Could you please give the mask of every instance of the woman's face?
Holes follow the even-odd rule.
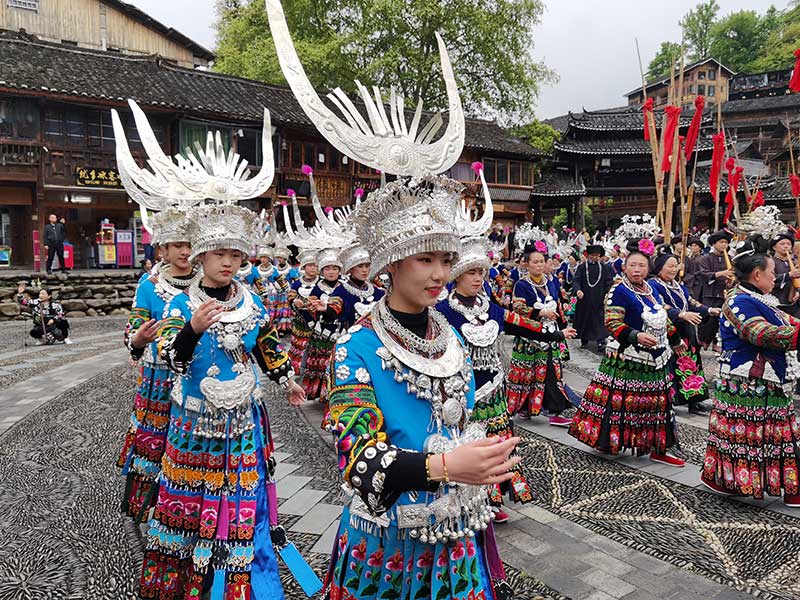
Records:
[[[775,263],[772,258],[768,258],[764,270],[755,269],[751,274],[748,281],[759,289],[762,293],[767,294],[771,293],[774,288],[775,282]]]
[[[266,267],[270,265],[271,265],[272,262],[271,257],[267,256],[260,256],[259,258],[260,264],[262,267]]]
[[[307,263],[304,267],[304,271],[307,278],[312,279],[318,276],[319,271],[318,267],[316,263]]]
[[[232,249],[221,249],[206,252],[198,258],[203,267],[204,283],[214,287],[221,287],[230,284],[234,277],[237,273],[244,259],[244,255],[241,251]]]
[[[670,257],[663,266],[659,274],[660,277],[665,281],[670,282],[674,280],[677,274],[678,270],[678,260],[674,257]]]
[[[534,276],[540,276],[545,272],[546,264],[545,256],[538,252],[534,252],[530,254],[527,263],[527,269],[530,274]]]
[[[773,246],[777,255],[782,257],[787,255],[791,251],[792,247],[792,242],[787,239],[782,239]]]
[[[350,275],[354,280],[362,282],[366,281],[369,275],[370,263],[363,263],[351,268],[349,272]]]
[[[39,293],[38,297],[41,302],[46,302],[50,300],[50,297],[47,291],[48,290],[42,289]]]
[[[327,282],[332,282],[336,281],[339,277],[340,271],[340,267],[333,265],[327,265],[322,270],[323,277]]]
[[[393,308],[406,312],[419,312],[436,304],[443,288],[449,279],[452,261],[452,255],[448,252],[432,252],[416,254],[389,265],[388,270],[392,279],[392,283],[390,304]]]
[[[627,259],[624,268],[626,276],[631,283],[637,284],[641,284],[647,275],[649,268],[649,264],[647,258],[640,254],[632,254]]]
[[[456,280],[456,288],[459,294],[469,297],[474,297],[479,293],[483,286],[485,272],[483,268],[475,268],[461,274]]]
[[[166,245],[163,257],[167,263],[179,270],[187,270],[191,268],[189,260],[191,253],[191,245],[187,242],[171,242]]]

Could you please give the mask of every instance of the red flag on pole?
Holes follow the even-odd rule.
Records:
[[[686,135],[685,150],[685,154],[687,162],[691,159],[699,134],[705,102],[704,97],[702,96],[697,96],[694,103],[695,105],[695,112]]]
[[[789,83],[789,87],[792,91],[796,92],[800,92],[800,48],[795,50],[794,55],[796,60],[793,72]]]
[[[665,113],[666,123],[663,130],[662,136],[664,145],[663,152],[662,171],[669,172],[671,168],[671,155],[673,151],[674,139],[675,132],[678,126],[681,111],[681,107],[671,106],[666,106]]]
[[[709,178],[710,191],[713,197],[717,198],[719,182],[722,169],[725,151],[724,142],[725,140],[723,131],[712,136],[713,146],[712,161]]]
[[[644,124],[644,141],[650,141],[649,123],[649,119],[652,118],[653,107],[654,103],[653,98],[648,98],[644,103],[641,108],[643,112]]]

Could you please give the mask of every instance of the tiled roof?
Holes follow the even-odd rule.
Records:
[[[539,183],[535,183],[531,195],[543,197],[578,196],[584,196],[586,193],[586,189],[582,181],[579,183],[575,183],[572,177],[566,173],[555,171],[554,172],[544,173]]]
[[[644,131],[644,119],[640,106],[632,106],[614,111],[585,111],[581,113],[570,113],[568,122],[569,128],[594,131]],[[693,117],[694,109],[690,111],[684,111],[680,120],[680,127],[688,127]],[[657,110],[654,112],[656,119],[656,126],[660,129],[664,115],[663,110]],[[712,112],[707,110],[703,116],[703,124],[712,123],[713,117]]]
[[[515,188],[499,187],[489,184],[491,198],[493,202],[523,202],[527,203],[531,194],[530,188]],[[480,189],[477,197],[482,199],[484,197],[482,189]]]
[[[555,149],[561,152],[573,154],[599,155],[603,156],[612,155],[647,155],[651,153],[650,143],[642,138],[617,137],[592,140],[565,139],[555,142]],[[712,147],[711,139],[701,138],[697,143],[696,152],[710,151]]]
[[[771,110],[797,110],[800,106],[800,94],[789,94],[787,95],[768,96],[756,98],[737,100],[732,100],[725,102],[722,106],[722,111],[723,115],[734,113],[749,112]]]
[[[135,56],[70,47],[44,42],[30,35],[0,30],[0,88],[15,90],[28,94],[49,94],[70,97],[82,102],[99,101],[120,106],[130,97],[142,106],[231,121],[257,123],[262,121],[264,107],[269,108],[273,124],[315,130],[289,88],[211,72],[178,67],[156,56]],[[495,122],[467,118],[465,146],[474,149],[529,158],[544,156],[543,152],[507,132]]]
[[[736,75],[736,73],[714,58],[710,57],[691,64],[684,67],[684,72],[687,73],[696,68],[701,66],[706,63],[711,62],[715,63],[719,69],[719,67],[728,72],[730,76]],[[658,86],[669,85],[671,77],[667,76],[662,78],[656,78],[645,83],[648,89]],[[635,89],[625,94],[625,96],[630,96],[642,92],[642,86],[640,86]]]
[[[762,175],[760,178],[756,171],[751,169],[745,172],[748,184],[752,190],[758,184],[759,189],[764,190],[766,196],[768,190],[775,186],[777,181],[776,178],[770,175]],[[710,167],[706,166],[698,166],[695,175],[694,183],[696,192],[701,193],[710,193],[709,179],[710,173]],[[719,189],[722,195],[730,189],[727,180],[727,173],[723,171],[719,184]],[[740,193],[744,188],[744,186],[740,186]]]

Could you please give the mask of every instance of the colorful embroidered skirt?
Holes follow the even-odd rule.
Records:
[[[293,370],[297,376],[300,376],[303,357],[305,351],[312,332],[304,318],[295,315],[292,326],[289,351],[288,351]]]
[[[716,384],[714,405],[710,416],[707,446],[704,460],[702,478],[735,493],[761,499],[765,493],[774,496],[799,494],[798,469],[800,462],[800,430],[796,418],[791,395],[787,395],[778,385],[758,379],[742,380],[732,378],[718,380]]]
[[[662,454],[675,443],[671,397],[672,393],[671,377],[668,367],[659,368],[620,358],[615,354],[607,353],[585,393],[569,431],[571,435],[589,446],[615,454],[628,448],[640,455],[653,451]]]
[[[673,400],[676,405],[693,404],[705,400],[709,397],[708,392],[708,386],[705,379],[699,348],[694,347],[689,349],[685,355],[680,357],[673,356],[670,362],[674,377],[673,381],[674,393]]]
[[[192,432],[199,414],[173,405],[156,509],[150,524],[140,582],[140,597],[164,600],[202,598],[205,584],[212,579],[210,599],[266,598],[283,600],[284,596],[270,534],[270,504],[276,496],[268,491],[270,477],[267,462],[271,449],[267,417],[263,407],[253,402],[254,429],[240,436],[218,439],[197,438]],[[226,494],[221,493],[225,483],[230,491]]]
[[[557,344],[542,345],[516,336],[508,375],[507,396],[508,411],[512,415],[520,411],[526,411],[532,416],[538,416],[543,408],[553,414],[558,414],[570,406],[563,385],[561,367],[561,352]]]
[[[501,385],[484,400],[476,400],[471,417],[472,421],[483,423],[486,427],[486,436],[491,437],[499,437],[503,440],[513,436],[513,424],[507,406],[505,385]],[[514,477],[509,482],[505,482],[501,485],[495,484],[488,488],[489,498],[493,506],[501,506],[503,502],[503,494],[508,493],[510,498],[515,502],[526,503],[532,501],[532,492],[523,472],[522,463],[514,467]]]
[[[380,534],[368,533],[351,525],[349,509],[345,507],[326,580],[327,600],[370,600],[381,599],[406,600],[493,600],[494,596],[483,544],[483,537],[465,538],[454,542],[430,544],[408,537],[404,540],[398,539],[398,530],[394,526],[379,530]]]
[[[327,371],[335,341],[318,332],[313,332],[306,346],[302,386],[305,390],[308,399],[317,399],[320,403],[325,401],[324,387]]]
[[[290,332],[293,326],[293,314],[289,304],[288,295],[288,291],[279,291],[276,297],[275,319],[274,324],[279,334],[283,335]]]
[[[122,511],[138,521],[147,517],[147,512],[155,503],[157,495],[157,481],[165,446],[171,405],[170,394],[172,387],[172,373],[168,369],[151,366],[142,366],[139,372],[137,390],[134,401],[134,410],[131,416],[131,423],[124,440],[117,464],[126,478],[126,483],[122,501]]]

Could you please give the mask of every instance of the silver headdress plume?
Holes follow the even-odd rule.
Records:
[[[535,226],[530,223],[523,223],[519,228],[518,226],[515,236],[515,245],[520,253],[524,252],[526,246],[540,240],[544,240],[547,233],[537,226]]]
[[[493,245],[485,235],[491,226],[493,218],[493,207],[488,187],[486,183],[482,164],[476,162],[471,166],[481,181],[485,202],[485,208],[482,217],[477,220],[473,220],[466,202],[462,200],[457,220],[457,230],[461,237],[461,246],[458,259],[451,268],[451,280],[455,280],[462,274],[472,269],[479,268],[489,269],[491,262],[488,255]]]
[[[737,220],[735,231],[737,233],[749,236],[760,234],[765,240],[773,240],[782,234],[788,231],[787,225],[782,221],[780,209],[776,206],[772,205],[765,205],[754,208],[752,211],[740,216]]]
[[[215,248],[237,249],[249,256],[256,242],[264,234],[259,216],[243,207],[236,206],[236,202],[260,196],[271,186],[275,174],[271,140],[271,125],[269,113],[265,108],[262,144],[264,152],[262,169],[251,179],[247,161],[232,151],[226,153],[220,133],[208,134],[205,148],[196,143],[194,152],[189,147],[185,149],[186,156],[176,155],[173,160],[163,153],[144,113],[133,100],[129,101],[141,142],[148,156],[147,163],[150,169],[140,168],[131,155],[120,118],[116,111],[112,109],[112,120],[117,141],[117,160],[121,178],[129,194],[143,209],[161,211],[171,206],[186,210],[193,209],[189,225],[189,240],[192,244],[192,260],[202,253]]]
[[[465,127],[463,110],[449,57],[441,37],[436,35],[442,71],[448,98],[449,117],[446,131],[439,140],[433,141],[443,122],[441,115],[436,115],[420,130],[422,103],[418,103],[411,125],[407,125],[404,112],[404,98],[391,90],[388,117],[379,89],[373,88],[374,97],[360,82],[356,82],[369,123],[342,90],[337,88],[327,98],[342,113],[343,121],[324,103],[308,80],[293,44],[279,0],[265,0],[277,54],[285,77],[302,108],[328,142],[345,155],[382,172],[395,175],[401,178],[371,193],[368,199],[356,210],[353,220],[358,240],[368,251],[372,259],[370,277],[374,277],[391,263],[417,253],[443,251],[457,253],[460,246],[454,227],[457,207],[463,187],[460,183],[433,174],[447,170],[456,163],[463,150]],[[328,231],[334,220],[317,214],[322,226]]]
[[[419,127],[422,114],[422,101],[418,102],[415,114],[409,127],[406,122],[404,111],[405,98],[391,89],[388,117],[379,88],[373,87],[374,100],[369,90],[358,81],[356,83],[369,120],[368,124],[345,93],[339,87],[327,96],[330,101],[342,114],[344,122],[321,99],[307,77],[294,47],[279,0],[266,0],[266,7],[279,61],[285,77],[303,110],[319,130],[336,149],[363,164],[386,173],[402,176],[418,176],[446,171],[458,160],[464,143],[465,128],[464,115],[451,64],[444,44],[440,36],[436,34],[441,66],[448,98],[449,119],[446,131],[438,141],[431,142],[444,121],[438,113],[420,131]]]

